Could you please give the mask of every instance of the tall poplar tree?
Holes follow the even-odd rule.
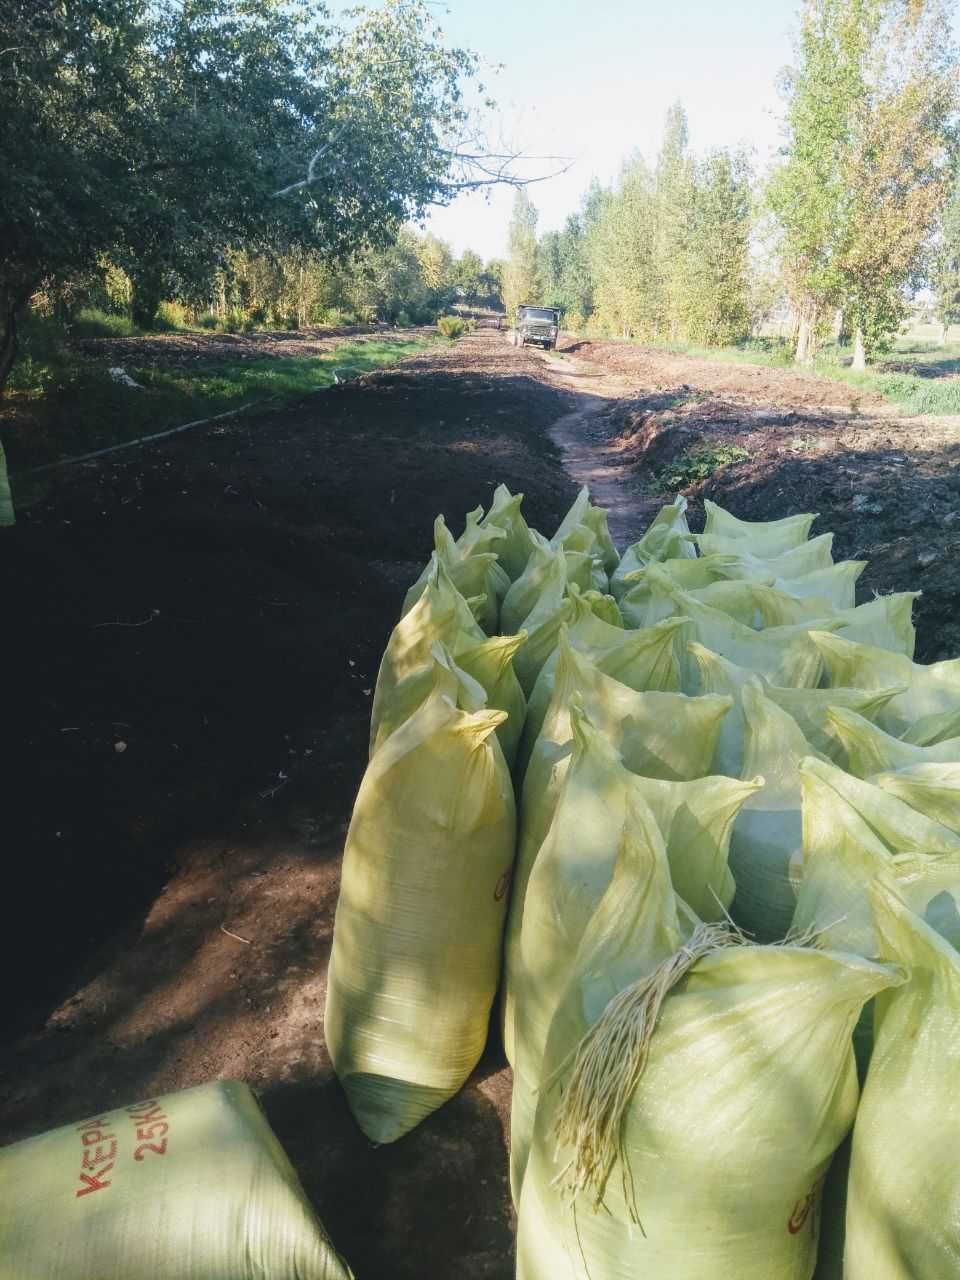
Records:
[[[508,235],[508,256],[504,267],[503,284],[503,298],[508,318],[513,319],[518,305],[525,302],[536,301],[537,271],[537,245],[536,228],[538,215],[526,190],[520,189],[515,195]]]

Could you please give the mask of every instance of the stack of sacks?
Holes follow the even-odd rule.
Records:
[[[503,952],[501,1031],[514,1072],[511,1186],[519,1211],[518,1275],[524,1280],[645,1274],[660,1280],[711,1280],[718,1275],[810,1280],[817,1265],[820,1213],[826,1220],[817,1280],[840,1277],[847,1220],[847,1277],[944,1277],[960,1271],[960,1183],[948,1158],[954,1125],[931,1132],[958,1042],[951,1021],[960,983],[960,659],[927,666],[914,662],[913,592],[855,603],[863,561],[832,562],[832,534],[809,537],[814,515],[748,523],[707,502],[705,532],[691,535],[682,498],[660,511],[643,537],[618,558],[605,518],[583,490],[551,538],[526,525],[519,497],[500,487],[488,513],[472,512],[459,539],[437,521],[432,560],[409,593],[377,680],[369,765],[348,839],[331,966],[326,1036],[357,1121],[378,1142],[399,1136],[461,1086],[481,1052]],[[896,1117],[910,1136],[902,1175],[888,1158]],[[924,1142],[934,1151],[935,1187],[921,1170]],[[917,1090],[926,1091],[914,1139],[909,1112]],[[861,1082],[864,1103],[850,1144]]]
[[[521,512],[522,497],[499,487],[489,511],[471,511],[456,539],[438,516],[431,560],[407,593],[383,657],[373,702],[369,762],[348,832],[329,973],[325,1027],[327,1045],[353,1114],[368,1137],[377,1142],[395,1141],[460,1089],[482,1053],[499,977],[516,839],[515,799],[511,773],[526,720],[526,697],[569,623],[579,645],[608,656],[613,670],[651,668],[651,678],[678,685],[678,660],[663,653],[677,627],[661,628],[655,646],[637,642],[623,630],[618,608],[606,588],[618,561],[603,510],[593,507],[584,489],[550,540],[528,526]]]

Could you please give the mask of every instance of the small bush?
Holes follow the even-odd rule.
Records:
[[[743,447],[726,445],[703,445],[694,447],[677,456],[669,465],[661,470],[657,476],[658,486],[664,491],[676,491],[704,481],[721,467],[742,462],[748,459],[749,455]]]
[[[566,314],[563,320],[563,327],[572,332],[576,333],[581,331],[584,327],[586,322],[583,316],[579,311],[573,310]]]
[[[240,308],[234,308],[228,311],[220,327],[226,332],[231,334],[252,332],[253,322]]]
[[[139,331],[130,319],[121,315],[111,314],[97,308],[81,308],[75,315],[70,327],[72,335],[79,338],[97,338],[128,337],[137,335]]]
[[[403,329],[411,327],[412,323],[410,316],[404,309],[397,314],[395,321],[396,326]]]
[[[465,333],[465,326],[463,321],[458,317],[451,315],[440,316],[437,322],[437,328],[442,337],[453,340],[460,338]]]
[[[199,327],[206,330],[213,330],[217,329],[219,322],[218,316],[212,310],[199,314],[197,321]]]
[[[164,301],[160,303],[152,328],[157,332],[173,332],[188,329],[190,325],[187,309],[183,304],[177,301]]]

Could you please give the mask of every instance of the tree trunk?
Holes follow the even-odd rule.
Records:
[[[25,291],[22,295],[4,298],[0,315],[0,376],[0,396],[15,362],[18,346],[17,324],[19,311],[29,299],[29,291]],[[14,506],[7,473],[6,461],[2,445],[0,442],[0,527],[9,527],[15,524]]]
[[[858,326],[856,329],[854,337],[854,350],[852,364],[852,369],[856,371],[866,371],[866,356],[862,329]]]
[[[22,304],[19,299],[12,298],[4,301],[0,317],[0,394],[2,394],[3,388],[15,362],[18,346],[17,318]]]
[[[159,269],[148,267],[135,275],[133,282],[132,319],[137,326],[144,329],[149,329],[153,327],[163,295],[163,272]]]
[[[946,345],[948,333],[950,327],[948,323],[944,322],[942,324],[942,332],[940,344],[942,346]]]
[[[817,322],[819,318],[819,309],[817,301],[812,298],[804,298],[799,307],[800,324],[796,334],[796,354],[793,359],[797,365],[813,365],[813,358],[817,353]]]

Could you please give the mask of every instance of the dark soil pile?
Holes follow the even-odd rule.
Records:
[[[5,604],[7,741],[18,745],[6,766],[5,842],[17,880],[15,924],[4,936],[8,1033],[20,1032],[0,1053],[0,1141],[12,1140],[104,1107],[216,1077],[243,1078],[256,1087],[336,1241],[363,1280],[509,1277],[512,1243],[504,1142],[510,1100],[501,1060],[493,1055],[461,1097],[398,1146],[374,1153],[353,1125],[330,1070],[322,1038],[324,984],[344,832],[365,759],[369,708],[378,662],[405,589],[430,553],[433,517],[442,510],[453,527],[501,481],[525,493],[529,520],[550,530],[575,495],[545,431],[567,401],[540,381],[535,357],[509,349],[498,335],[475,335],[457,346],[335,388],[283,413],[207,428],[57,475],[54,491],[5,534],[0,586]]]

